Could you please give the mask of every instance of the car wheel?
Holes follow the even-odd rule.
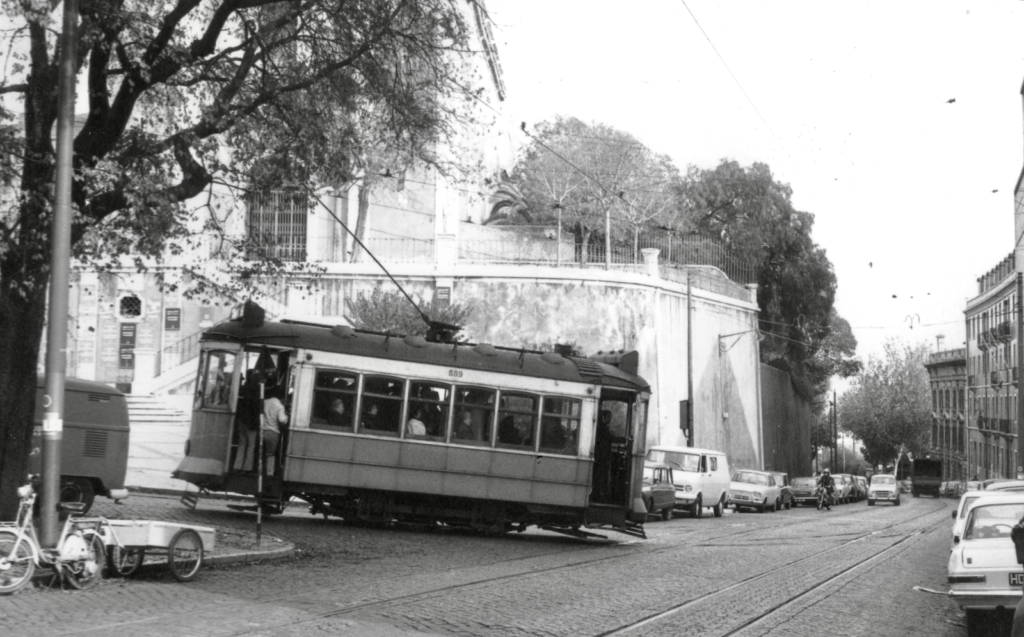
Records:
[[[780,499],[776,499],[772,506],[772,512],[776,512],[780,510],[782,507]]]
[[[724,493],[720,498],[718,502],[713,508],[713,513],[715,517],[722,517],[724,510],[726,506]]]
[[[648,501],[644,501],[644,503],[647,513],[648,517],[650,516],[653,511],[653,501],[651,500],[646,500]]]
[[[670,505],[662,510],[662,517],[663,521],[668,521],[672,519],[673,509]]]
[[[898,497],[895,501],[895,506],[899,506],[901,503],[900,499]]]
[[[692,517],[697,518],[702,517],[703,513],[703,508],[702,497],[699,493],[696,500],[693,504],[690,512]]]
[[[792,500],[791,500],[787,502],[786,501],[785,508],[786,510],[790,510],[794,504]]]
[[[868,506],[873,506],[875,505],[875,501],[871,499],[868,499]]]
[[[765,500],[759,505],[758,510],[759,513],[763,513],[766,511],[767,507],[767,498],[765,498]]]

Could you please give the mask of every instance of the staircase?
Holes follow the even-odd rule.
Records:
[[[133,427],[140,426],[162,424],[184,425],[189,423],[191,418],[191,395],[139,395],[127,395],[127,402],[130,422]]]

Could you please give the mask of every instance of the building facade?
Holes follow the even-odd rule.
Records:
[[[1017,441],[1019,428],[1017,405],[1018,372],[1017,347],[1018,328],[1016,319],[1017,289],[1017,259],[1012,252],[990,271],[978,279],[978,295],[969,301],[965,312],[967,341],[966,353],[967,369],[967,458],[969,479],[980,479],[1013,477],[1019,463]]]
[[[932,353],[926,366],[928,372],[932,403],[932,428],[930,442],[930,454],[943,460],[943,480],[963,481],[969,479],[967,451],[968,442],[966,412],[967,390],[967,361],[965,347]]]

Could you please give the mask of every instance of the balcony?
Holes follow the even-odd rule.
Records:
[[[1001,371],[990,371],[990,386],[998,388],[1004,383],[1003,374]]]
[[[997,333],[997,339],[1001,342],[1006,343],[1012,341],[1015,337],[1015,324],[1011,321],[1004,321],[998,325],[995,329]]]

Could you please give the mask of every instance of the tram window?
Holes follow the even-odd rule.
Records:
[[[436,383],[412,381],[410,388],[406,436],[438,440],[445,439],[452,390],[451,386]],[[414,419],[423,424],[424,434],[416,434],[409,427],[409,422]]]
[[[459,386],[455,388],[455,415],[452,428],[452,441],[462,444],[470,444],[490,446],[496,391],[489,389]]]
[[[312,415],[310,428],[353,431],[353,425],[358,376],[354,373],[335,370],[318,370],[316,374]]]
[[[506,448],[533,449],[535,445],[535,435],[538,405],[538,396],[507,392],[502,392],[500,399],[501,407],[498,416],[498,446]]]
[[[540,448],[541,452],[569,455],[576,455],[577,451],[581,406],[581,401],[573,399],[556,397],[545,397],[543,401],[543,411],[541,423]]]
[[[235,365],[236,353],[225,351],[209,351],[206,356],[202,370],[201,378],[197,384],[197,403],[201,403],[202,407],[226,409],[229,407],[230,391],[233,373]]]
[[[399,434],[402,414],[403,394],[405,380],[391,377],[366,375],[363,379],[363,384],[360,417],[360,432],[369,434],[395,436]]]

